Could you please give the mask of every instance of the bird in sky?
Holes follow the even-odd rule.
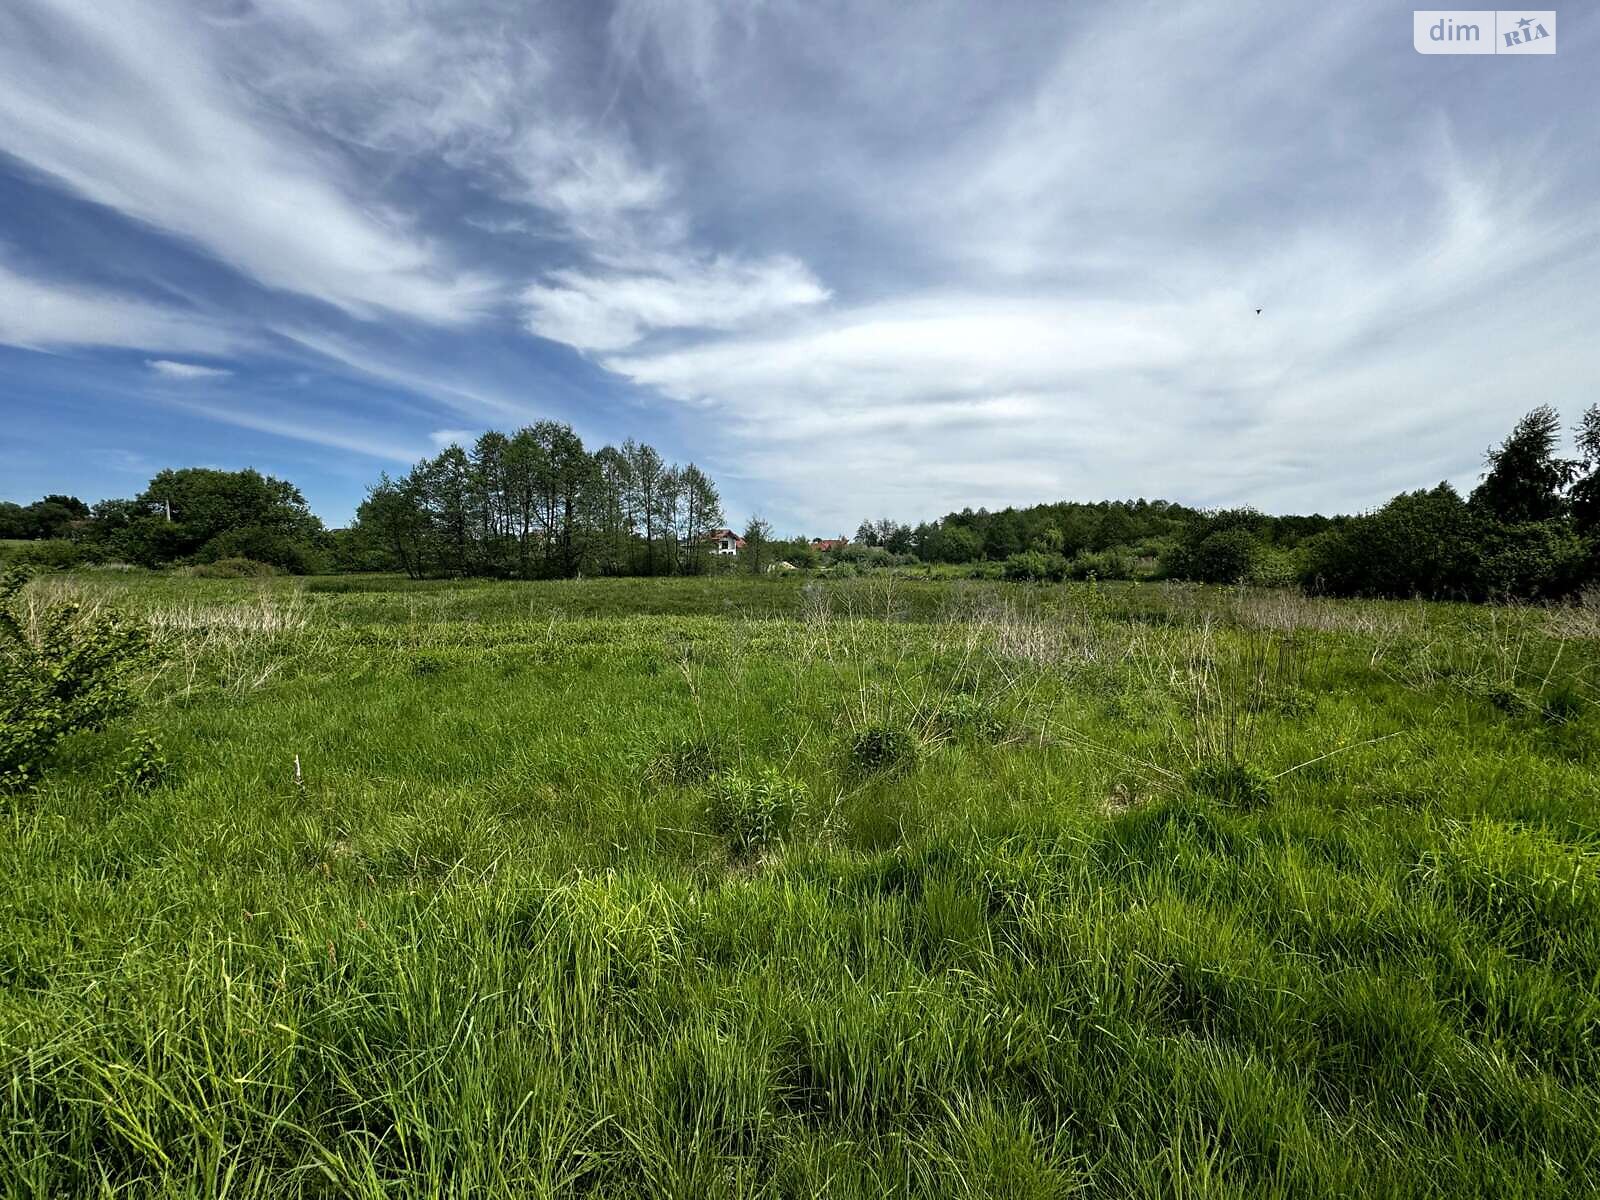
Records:
[[[1260,316],[1263,310],[1260,308],[1256,308],[1255,311],[1256,315]]]

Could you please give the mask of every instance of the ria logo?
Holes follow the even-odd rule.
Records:
[[[1554,54],[1556,50],[1556,12],[1552,10],[1533,11],[1515,10],[1415,10],[1414,15],[1414,48],[1422,54]]]

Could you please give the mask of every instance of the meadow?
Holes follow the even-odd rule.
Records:
[[[66,743],[39,788],[0,799],[0,1194],[15,1196],[1180,1197],[1577,1196],[1600,1188],[1600,611],[1315,600],[1287,592],[1172,585],[1029,585],[885,577],[414,583],[391,577],[219,580],[105,571],[39,578],[27,596],[115,606],[148,621],[160,648],[133,715]]]

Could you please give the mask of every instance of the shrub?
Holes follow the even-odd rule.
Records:
[[[118,780],[123,787],[131,791],[142,792],[152,790],[166,781],[170,771],[170,764],[160,743],[153,731],[141,730],[136,732],[117,764]]]
[[[94,547],[66,539],[44,539],[11,546],[5,554],[5,564],[16,567],[29,567],[45,570],[66,570],[100,561],[102,557]]]
[[[1065,577],[1074,580],[1126,580],[1134,577],[1135,562],[1124,548],[1114,548],[1104,550],[1079,552],[1066,564]]]
[[[933,715],[933,724],[944,732],[954,735],[965,733],[985,741],[997,741],[1004,735],[1005,725],[996,713],[992,702],[970,693],[955,693],[940,703]]]
[[[735,769],[713,778],[707,814],[712,830],[727,840],[730,851],[736,855],[753,854],[780,843],[787,838],[797,817],[804,813],[809,798],[805,785],[772,767],[765,767],[752,776]]]
[[[1265,545],[1257,547],[1245,579],[1251,585],[1262,587],[1288,587],[1296,584],[1301,572],[1299,558],[1294,552]]]
[[[1053,582],[1063,580],[1066,576],[1068,567],[1067,560],[1059,553],[1036,550],[1030,550],[1008,556],[1004,562],[1003,577],[1008,580],[1023,582]]]
[[[854,735],[850,749],[850,763],[855,772],[862,775],[889,773],[903,769],[915,761],[918,744],[907,732],[896,728],[878,726],[864,729]]]
[[[1202,582],[1221,584],[1237,583],[1248,578],[1257,557],[1258,549],[1256,539],[1250,531],[1240,526],[1211,533],[1188,554],[1187,573],[1189,578]]]
[[[77,604],[60,604],[25,615],[19,598],[28,577],[24,571],[11,571],[0,580],[0,790],[17,790],[36,782],[57,742],[74,732],[99,728],[132,705],[128,677],[147,655],[150,643],[145,628],[112,611],[86,615]]]
[[[1491,599],[1516,598],[1555,599],[1580,590],[1589,549],[1565,521],[1551,520],[1510,525],[1482,521],[1478,527],[1472,591],[1477,597]]]
[[[311,540],[256,526],[246,526],[227,529],[208,540],[197,553],[199,561],[215,563],[240,561],[266,565],[293,574],[317,573],[327,567],[327,554]]]

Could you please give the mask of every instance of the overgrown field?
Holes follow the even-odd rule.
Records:
[[[0,1184],[9,1195],[642,1196],[1577,1196],[1600,1187],[1600,612],[1311,601],[1291,595],[1173,587],[744,579],[422,586],[388,578],[261,582],[80,575],[35,581],[33,601],[68,592],[148,618],[165,655],[133,717],[68,743],[38,790],[0,799]]]

